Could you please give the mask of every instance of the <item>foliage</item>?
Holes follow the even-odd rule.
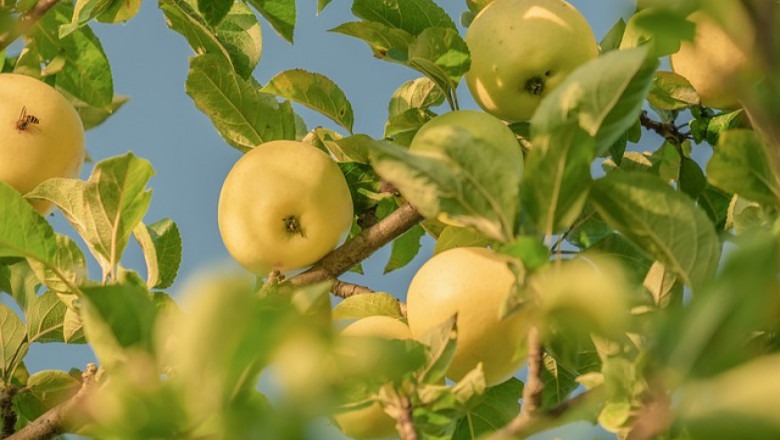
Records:
[[[623,437],[644,438],[642,428],[669,439],[771,438],[780,436],[778,368],[780,202],[778,105],[780,101],[780,69],[756,51],[762,82],[735,84],[743,93],[744,108],[720,111],[703,107],[687,79],[659,69],[659,57],[675,52],[694,33],[687,13],[700,8],[717,17],[728,17],[731,9],[694,0],[639,2],[637,14],[616,24],[601,43],[601,55],[574,71],[545,99],[529,122],[510,124],[523,156],[522,176],[502,157],[484,157],[483,141],[454,126],[439,131],[436,157],[408,150],[419,128],[438,114],[461,108],[456,89],[471,61],[461,28],[434,0],[353,0],[351,17],[330,32],[364,41],[376,58],[416,71],[420,78],[401,84],[388,100],[388,116],[382,136],[353,132],[357,115],[344,91],[326,73],[295,69],[277,73],[264,85],[253,77],[262,53],[261,27],[269,26],[282,38],[293,43],[297,14],[295,0],[158,0],[169,28],[183,37],[193,50],[184,90],[229,146],[245,152],[274,139],[304,140],[329,153],[348,179],[356,211],[350,239],[387,218],[408,201],[427,219],[394,235],[385,273],[404,267],[418,254],[423,236],[435,240],[435,253],[462,246],[488,246],[512,259],[517,280],[501,314],[531,310],[545,349],[537,378],[543,385],[539,411],[544,415],[526,431],[506,432],[521,411],[524,383],[516,378],[487,389],[480,365],[455,384],[443,380],[458,340],[454,317],[416,341],[351,340],[340,336],[334,323],[375,315],[406,319],[398,292],[353,294],[331,310],[329,295],[338,272],[311,284],[252,278],[242,274],[202,274],[184,288],[183,309],[164,291],[175,283],[184,241],[173,219],[145,220],[151,197],[152,163],[130,153],[95,163],[88,180],[52,178],[24,196],[0,180],[0,290],[9,297],[0,307],[0,378],[3,412],[14,411],[18,430],[74,396],[83,385],[80,370],[27,373],[24,359],[32,343],[90,344],[101,364],[98,385],[81,408],[76,432],[101,438],[303,438],[316,419],[379,402],[399,424],[425,439],[521,436],[581,418]],[[90,24],[124,22],[136,15],[141,0],[63,0],[35,19],[18,45],[0,53],[1,70],[40,77],[72,100],[88,130],[114,117],[128,97],[115,95],[110,62]],[[1,41],[16,37],[9,26],[34,11],[36,1],[0,1]],[[57,234],[24,198],[50,200],[73,227],[72,235]],[[139,243],[145,260],[145,275],[122,264],[131,237]],[[322,114],[335,125],[307,130],[297,106]],[[491,0],[466,0],[462,22],[469,23]],[[87,268],[95,260],[101,275],[90,278]],[[639,140],[657,147],[639,152]],[[442,215],[464,221],[441,224]],[[317,12],[331,1],[317,0]],[[269,392],[261,378],[275,382]]]

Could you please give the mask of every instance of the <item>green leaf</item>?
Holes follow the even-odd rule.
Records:
[[[234,2],[233,0],[197,0],[197,5],[199,10],[205,19],[210,25],[215,26],[219,24],[231,8]]]
[[[590,165],[595,157],[593,138],[574,125],[568,125],[548,134],[538,135],[534,138],[533,147],[527,157],[521,188],[522,215],[527,217],[542,234],[553,234],[572,225],[584,207],[592,182]]]
[[[628,48],[642,46],[651,48],[653,57],[660,57],[678,52],[681,40],[692,40],[695,35],[695,28],[693,24],[685,19],[683,14],[659,8],[648,7],[643,9],[636,13],[629,19],[621,44],[621,48]]]
[[[58,31],[60,25],[68,24],[73,14],[73,7],[67,3],[61,2],[47,13],[33,25],[30,35],[37,49],[46,62],[53,62],[57,59],[64,59],[64,65],[56,75],[56,84],[57,88],[85,103],[98,108],[110,108],[113,97],[113,82],[109,62],[98,38],[87,25],[82,26],[61,40]]]
[[[64,342],[63,326],[67,307],[58,297],[53,291],[48,291],[41,295],[37,295],[30,299],[25,312],[27,323],[28,343],[37,342],[43,343],[52,342]]]
[[[374,142],[371,147],[372,164],[379,175],[396,186],[405,197],[427,218],[434,218],[443,213],[453,221],[466,226],[472,226],[488,237],[505,242],[513,235],[513,227],[516,211],[520,172],[517,164],[522,162],[519,149],[504,148],[498,149],[475,137],[468,130],[453,126],[438,126],[430,129],[427,136],[420,143],[420,150],[441,152],[440,154],[416,153],[387,142]]]
[[[519,236],[499,249],[501,253],[515,258],[521,261],[524,268],[529,271],[532,272],[542,267],[548,263],[550,259],[550,250],[537,237],[525,236]]]
[[[301,104],[326,116],[346,129],[351,133],[354,121],[354,115],[352,107],[343,91],[330,79],[322,74],[310,72],[300,69],[286,70],[276,75],[262,88],[261,92],[277,95]]]
[[[686,78],[672,72],[659,71],[654,74],[651,88],[648,97],[648,101],[654,108],[669,111],[676,110],[699,104],[699,99],[698,95]]]
[[[87,264],[82,251],[72,239],[64,235],[56,234],[57,252],[46,262],[33,259],[28,260],[30,266],[44,285],[55,292],[63,294],[76,294],[74,290],[88,279]]]
[[[437,116],[427,109],[419,108],[411,108],[388,119],[385,128],[384,137],[399,145],[409,146],[416,134],[423,125]]]
[[[424,109],[437,106],[443,103],[445,98],[442,92],[430,78],[422,77],[404,83],[393,93],[388,106],[389,120],[411,109]]]
[[[610,231],[610,233],[588,248],[582,255],[587,256],[593,254],[608,257],[615,261],[622,263],[622,266],[629,278],[637,284],[641,284],[654,262],[648,258],[643,251],[627,240],[621,235]]]
[[[332,1],[330,0],[318,0],[317,7],[317,12],[318,14],[322,12],[327,5]]]
[[[622,38],[626,28],[626,24],[623,18],[619,18],[602,39],[599,44],[602,54],[619,48]]]
[[[7,292],[24,311],[27,307],[28,299],[38,294],[37,293],[40,283],[38,278],[29,266],[28,260],[20,259],[20,261],[5,266],[1,266],[3,269],[0,275],[0,290]]]
[[[717,145],[719,140],[720,134],[732,129],[743,128],[750,128],[750,122],[743,108],[732,112],[719,114],[709,119],[706,132],[706,141],[711,145]]]
[[[678,180],[680,190],[695,199],[703,192],[707,184],[707,179],[700,167],[695,161],[685,156],[681,161],[679,176]]]
[[[211,54],[221,56],[230,63],[241,77],[246,78],[252,73],[260,58],[262,50],[262,36],[260,26],[255,15],[248,6],[241,2],[235,2],[227,14],[217,26],[212,27],[206,21],[196,10],[192,0],[161,0],[159,6],[165,15],[168,26],[185,37],[190,45],[197,54]]]
[[[453,84],[457,84],[470,66],[470,55],[467,45],[456,30],[451,28],[433,27],[422,31],[408,47],[408,57],[410,66],[423,60],[431,62],[444,71]]]
[[[262,143],[274,140],[295,138],[295,125],[293,113],[289,103],[279,104],[272,96],[256,90],[252,82],[242,79],[226,65],[219,56],[206,54],[191,59],[189,73],[186,84],[186,91],[194,101],[196,106],[211,119],[220,135],[230,144],[242,151],[247,151]]]
[[[59,38],[61,39],[66,37],[77,29],[102,13],[111,4],[112,0],[77,0],[74,9],[71,21],[70,23],[61,25],[59,28]]]
[[[424,382],[430,384],[436,383],[444,379],[453,357],[457,346],[457,314],[427,331],[418,341],[429,347],[428,356],[428,362],[421,377]]]
[[[676,191],[652,175],[641,173],[613,172],[604,178],[597,180],[593,187],[591,199],[599,215],[611,226],[624,236],[675,273],[696,292],[714,276],[720,256],[720,243],[712,224],[704,213],[690,198]]]
[[[163,289],[171,286],[176,278],[182,257],[182,244],[180,232],[175,222],[166,218],[148,226],[142,223],[138,223],[133,232],[144,254],[147,267],[147,287],[152,288],[158,288]]]
[[[470,440],[495,431],[503,427],[519,413],[520,409],[519,398],[522,394],[523,383],[514,377],[507,381],[495,386],[487,388],[482,396],[477,399],[478,404],[468,409],[464,417],[458,424],[452,437],[453,440]]]
[[[3,214],[0,218],[0,257],[22,257],[43,262],[50,262],[57,252],[55,234],[48,222],[35,211],[32,207],[15,189],[4,182],[0,181],[0,204],[3,208]]]
[[[86,337],[102,364],[109,367],[125,360],[124,350],[130,348],[139,348],[152,353],[155,321],[157,310],[145,288],[130,284],[82,288],[84,295],[81,304],[81,313]]]
[[[331,29],[329,31],[339,33],[357,38],[367,43],[376,57],[385,60],[395,62],[405,63],[407,59],[408,48],[414,39],[413,35],[401,29],[397,29],[377,22],[348,22]]]
[[[648,60],[648,52],[646,48],[612,51],[585,64],[576,69],[542,101],[531,122],[533,139],[541,135],[550,135],[574,123],[595,139],[596,155],[601,155],[633,125],[641,112],[642,106],[650,86],[657,62]]]
[[[322,127],[318,127],[313,130],[303,140],[329,152],[338,163],[347,163],[351,162],[361,164],[368,164],[368,144],[373,141],[369,136],[362,134],[353,135],[345,138],[336,132]]]
[[[370,316],[380,315],[393,317],[398,319],[403,318],[398,299],[386,293],[378,292],[374,293],[370,293],[354,295],[345,299],[333,308],[332,319],[336,320],[347,319],[359,319]]]
[[[270,23],[274,30],[288,42],[293,43],[293,37],[296,20],[296,7],[295,0],[248,0],[250,4],[256,8],[266,20]]]
[[[405,266],[413,260],[417,255],[421,246],[420,241],[425,234],[425,232],[421,226],[416,225],[414,226],[392,242],[391,249],[391,255],[384,269],[385,274],[401,268]]]
[[[449,28],[457,31],[455,24],[445,11],[432,0],[387,0],[383,1],[367,0],[353,0],[352,13],[356,16],[365,20],[384,24],[390,27],[401,29],[416,36],[428,28],[437,27]]]
[[[64,342],[69,344],[82,343],[87,343],[84,334],[83,323],[78,313],[69,307],[65,313],[63,325],[63,332]]]
[[[15,407],[23,418],[30,421],[36,420],[48,410],[59,404],[68,400],[78,391],[81,385],[79,381],[66,372],[55,370],[44,370],[32,374],[27,381],[25,389],[14,397]]]
[[[707,166],[707,174],[710,184],[728,192],[734,193],[762,204],[776,206],[780,197],[780,185],[770,166],[770,160],[763,144],[756,134],[749,130],[738,129],[722,133],[714,154]]]
[[[142,0],[111,0],[111,4],[106,9],[106,10],[96,17],[97,21],[104,23],[114,23],[125,22],[131,19],[137,15],[141,6]]]
[[[484,247],[497,244],[494,240],[488,238],[469,228],[458,227],[454,226],[446,226],[441,232],[438,237],[434,249],[434,255],[438,254],[446,250],[458,247]]]
[[[718,231],[724,230],[728,216],[728,212],[732,197],[732,195],[724,192],[708,184],[697,199],[697,203],[706,213],[715,226]]]
[[[82,102],[75,102],[71,101],[77,111],[84,126],[84,130],[89,130],[101,124],[131,99],[127,96],[117,95],[112,100],[111,104],[107,107],[94,107]]]
[[[26,329],[24,323],[11,308],[4,304],[0,303],[0,373],[4,382],[8,382],[12,373],[18,364],[22,361],[27,350],[26,337]]]
[[[548,354],[544,354],[543,359],[543,367],[541,373],[542,382],[544,386],[542,397],[542,408],[550,408],[566,400],[569,395],[580,385],[576,380],[577,375],[567,369]]]

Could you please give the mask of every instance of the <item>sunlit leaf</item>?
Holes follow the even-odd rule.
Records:
[[[295,125],[293,113],[289,103],[279,104],[272,95],[258,91],[251,82],[240,77],[216,55],[207,54],[193,58],[190,62],[190,70],[186,84],[186,89],[198,108],[212,120],[217,130],[228,143],[242,151],[247,151],[262,143],[274,140],[295,138]]]
[[[166,288],[172,285],[177,275],[182,257],[182,240],[176,223],[169,219],[163,219],[151,225],[138,224],[133,232],[143,251],[147,267],[147,285],[151,288]]]
[[[334,307],[332,315],[334,320],[343,319],[358,319],[370,316],[382,315],[397,318],[402,318],[399,301],[394,297],[386,293],[378,292],[372,293],[354,295],[346,299]]]
[[[53,291],[47,291],[41,295],[37,295],[29,299],[27,308],[25,312],[27,323],[27,328],[28,342],[39,342],[43,343],[50,342],[64,342],[63,328],[67,307],[57,296]]]
[[[379,2],[370,0],[353,0],[352,11],[354,15],[365,20],[380,23],[403,30],[413,35],[418,35],[426,29],[433,27],[441,27],[456,30],[455,24],[445,11],[432,0],[388,0]]]
[[[271,25],[275,31],[287,41],[293,43],[294,32],[296,21],[296,7],[295,0],[248,0],[250,4],[256,8]]]
[[[328,117],[345,128],[351,133],[354,120],[352,107],[341,88],[330,79],[322,74],[310,72],[300,69],[295,69],[282,72],[274,76],[261,90],[262,92],[276,95],[302,104]]]
[[[391,249],[391,255],[384,269],[385,274],[401,268],[405,266],[413,260],[417,255],[421,246],[420,241],[425,234],[424,229],[417,224],[392,242]]]
[[[644,173],[613,172],[604,178],[597,180],[594,185],[591,198],[598,213],[607,223],[675,273],[696,292],[714,275],[720,256],[720,242],[708,217],[690,198],[674,190],[654,176]]]

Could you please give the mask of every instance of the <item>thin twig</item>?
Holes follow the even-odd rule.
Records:
[[[542,404],[542,395],[544,387],[541,375],[543,367],[543,350],[540,333],[536,326],[532,326],[529,330],[528,335],[528,376],[523,389],[523,400],[522,415],[531,416],[541,408]]]
[[[539,432],[579,419],[592,417],[594,412],[591,408],[603,400],[605,393],[605,387],[600,386],[584,392],[547,410],[539,411],[534,414],[529,414],[524,411],[501,429],[487,439],[525,438]]]
[[[679,147],[683,143],[690,138],[690,134],[682,133],[674,123],[664,123],[651,119],[645,110],[640,115],[640,124],[647,129],[655,132],[661,136],[667,141],[674,145]]]
[[[78,392],[68,400],[54,407],[16,433],[7,438],[9,440],[44,440],[52,438],[67,431],[69,429],[74,429],[82,425],[84,421],[77,418],[82,403],[94,387],[96,382],[97,367],[93,364],[89,364],[86,371],[82,375],[83,380],[82,385]]]
[[[53,7],[61,0],[39,0],[35,6],[24,14],[22,14],[15,26],[12,26],[0,35],[0,51],[2,51],[12,43],[20,36],[24,34]]]
[[[347,271],[385,245],[401,235],[417,224],[422,220],[422,216],[410,204],[404,204],[389,215],[374,225],[364,230],[360,234],[329,253],[307,271],[289,279],[290,284],[298,286],[305,285],[327,280],[334,280],[339,276]]]

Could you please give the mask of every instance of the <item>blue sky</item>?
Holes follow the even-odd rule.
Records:
[[[217,201],[223,179],[240,154],[221,139],[207,118],[196,109],[183,90],[191,51],[182,37],[168,29],[155,1],[146,0],[136,18],[123,25],[93,25],[111,62],[116,94],[130,95],[131,101],[104,124],[87,134],[87,147],[94,161],[131,151],[151,161],[157,173],[149,183],[155,194],[145,220],[148,224],[168,216],[178,223],[183,237],[184,255],[178,283],[170,290],[174,295],[187,278],[199,271],[231,263],[219,236],[216,220]],[[344,22],[353,20],[348,0],[335,0],[317,17],[315,0],[298,1],[298,20],[293,47],[284,41],[262,20],[263,54],[254,76],[263,84],[281,70],[302,68],[324,74],[340,85],[351,102],[355,113],[355,131],[377,137],[382,136],[389,97],[400,84],[419,75],[407,68],[375,59],[366,45],[358,40],[325,31]],[[416,260],[404,269],[383,277],[382,272],[388,253],[380,251],[365,267],[366,275],[349,279],[403,297],[408,283],[418,266],[430,256],[431,248],[428,242]],[[599,40],[618,18],[628,16],[635,6],[630,0],[581,0],[572,2],[586,17]],[[54,368],[82,367],[92,357],[87,347],[35,346],[27,360],[31,371]],[[457,23],[466,6],[464,0],[439,0]],[[132,245],[123,265],[143,272],[144,264],[137,249]],[[320,125],[337,128],[329,121],[298,107],[310,128]],[[462,108],[477,108],[463,85],[458,93]],[[58,213],[52,221],[59,232],[72,233]],[[92,165],[86,164],[83,177],[88,175]]]

